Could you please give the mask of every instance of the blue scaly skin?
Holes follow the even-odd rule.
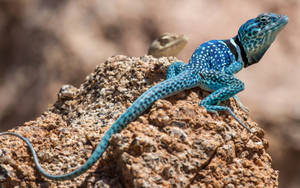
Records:
[[[156,100],[173,95],[181,91],[195,87],[199,87],[203,89],[211,92],[211,94],[204,98],[200,103],[208,112],[218,113],[218,111],[227,111],[244,127],[249,131],[250,130],[232,111],[229,107],[219,105],[220,102],[233,97],[237,100],[238,104],[243,108],[243,106],[235,95],[244,89],[244,83],[233,75],[242,69],[258,62],[272,43],[277,35],[288,22],[288,17],[283,15],[279,15],[268,13],[259,15],[255,18],[249,20],[240,27],[237,35],[231,39],[225,40],[211,40],[200,45],[195,51],[187,64],[180,62],[173,63],[167,70],[167,79],[149,89],[133,102],[131,106],[115,121],[105,134],[88,160],[79,168],[67,174],[61,175],[53,175],[49,174],[41,168],[36,154],[30,142],[22,136],[15,133],[5,132],[0,135],[12,135],[20,138],[25,141],[33,155],[34,161],[39,172],[46,177],[53,180],[65,180],[74,178],[82,174],[90,168],[102,155],[107,147],[110,137],[115,133],[121,130],[134,120],[153,104]]]

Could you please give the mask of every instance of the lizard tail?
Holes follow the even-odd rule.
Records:
[[[0,133],[0,135],[11,135],[16,136],[23,140],[28,146],[33,156],[36,167],[41,174],[50,179],[55,180],[66,180],[71,179],[80,175],[86,171],[101,157],[108,145],[110,137],[115,133],[122,130],[124,128],[132,121],[140,115],[153,104],[156,100],[170,96],[179,92],[183,90],[191,88],[196,86],[197,82],[197,78],[191,72],[193,71],[184,71],[176,76],[162,82],[156,85],[149,89],[145,92],[133,102],[131,106],[118,118],[107,131],[104,135],[94,151],[87,161],[83,165],[77,169],[69,173],[62,175],[52,175],[46,172],[41,166],[39,162],[35,151],[29,140],[24,137],[20,135],[15,133],[7,132]]]

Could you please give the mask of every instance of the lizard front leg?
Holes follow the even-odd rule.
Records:
[[[234,62],[227,67],[224,68],[224,72],[227,74],[233,75],[234,74],[240,71],[243,67],[243,63],[240,62],[240,61],[236,61]],[[249,112],[248,108],[244,105],[242,103],[239,99],[237,95],[233,96],[233,97],[237,104],[243,111],[247,113]]]
[[[232,75],[226,74],[222,72],[215,71],[209,70],[211,71],[204,71],[200,73],[201,77],[203,78],[201,84],[202,87],[204,88],[213,90],[214,91],[200,102],[200,106],[202,106],[209,112],[213,112],[217,114],[218,114],[218,111],[226,111],[230,113],[238,122],[250,132],[251,132],[248,126],[243,123],[234,113],[229,107],[219,105],[220,102],[229,99],[229,98],[234,96],[238,93],[244,89],[244,83],[236,78]]]

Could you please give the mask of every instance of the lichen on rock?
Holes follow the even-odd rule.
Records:
[[[199,107],[199,101],[209,94],[197,87],[180,93],[174,96],[156,101],[149,109],[119,133],[112,136],[109,146],[103,156],[92,168],[82,175],[72,180],[58,182],[46,179],[37,172],[31,156],[24,144],[16,137],[6,136],[0,137],[0,187],[12,187],[16,186],[27,187],[54,187],[58,186],[73,187],[79,186],[90,187],[278,187],[278,172],[271,167],[271,157],[266,151],[268,143],[264,136],[264,131],[243,112],[237,106],[234,100],[230,99],[221,105],[229,105],[240,118],[249,124],[253,133],[250,133],[226,113],[222,113],[218,116],[206,112],[205,108]],[[152,86],[164,80],[167,66],[178,59],[172,57],[155,59],[151,56],[135,57],[128,57],[119,55],[110,58],[96,68],[94,72],[89,75],[79,89],[72,86],[64,86],[59,94],[58,101],[38,118],[10,131],[19,133],[31,141],[38,154],[42,167],[52,174],[61,174],[69,172],[77,168],[86,161],[106,130],[126,109],[135,99]]]

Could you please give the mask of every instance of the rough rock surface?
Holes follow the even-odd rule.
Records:
[[[198,104],[208,93],[196,88],[165,99],[156,101],[153,106],[121,132],[112,136],[109,146],[101,159],[87,172],[73,180],[57,182],[43,178],[36,170],[32,158],[24,144],[17,138],[10,136],[0,137],[0,187],[94,187],[278,187],[278,171],[271,168],[271,158],[266,151],[268,143],[264,137],[264,131],[243,112],[238,108],[233,100],[226,101],[223,105],[229,105],[238,116],[248,123],[254,133],[250,134],[231,117],[224,113],[219,116],[208,113]],[[175,58],[163,58],[157,59],[150,56],[136,57],[116,56],[110,58],[99,66],[95,70],[78,89],[72,86],[64,85],[59,93],[57,102],[34,121],[26,122],[23,126],[10,130],[21,134],[30,140],[37,152],[42,166],[51,174],[60,174],[68,172],[77,168],[86,161],[103,134],[120,114],[144,91],[164,79],[166,68]]]

